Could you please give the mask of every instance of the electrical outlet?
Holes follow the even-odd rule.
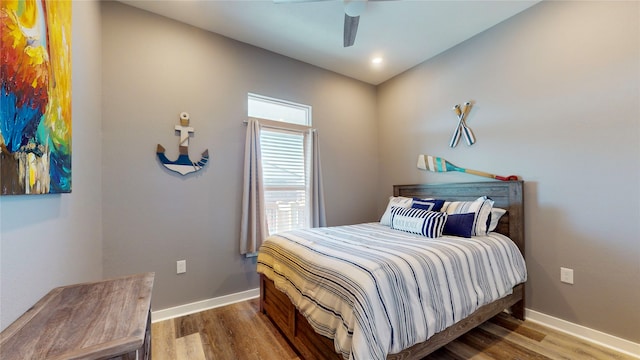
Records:
[[[570,284],[574,284],[574,278],[573,269],[565,268],[561,267],[561,279],[560,277],[561,282],[567,283]]]
[[[177,274],[187,273],[186,272],[186,260],[178,260],[176,264],[176,268]]]

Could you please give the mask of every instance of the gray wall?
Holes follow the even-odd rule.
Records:
[[[0,197],[0,329],[6,327],[54,287],[80,282],[102,279],[101,166],[101,142],[100,127],[101,119],[100,68],[101,64],[100,31],[100,7],[96,1],[74,2],[72,20],[72,90],[73,154],[72,158],[73,180],[72,193],[59,195],[7,196]]]
[[[313,125],[319,130],[327,209],[328,223],[334,225],[375,220],[377,199],[371,196],[378,187],[376,89],[372,86],[119,3],[105,1],[102,5],[103,101],[103,229],[104,274],[110,276],[146,271],[157,272],[152,306],[157,310],[259,287],[254,258],[248,260],[239,255],[239,229],[240,225],[244,146],[247,93],[251,92],[306,104],[313,105]],[[189,111],[195,132],[189,143],[192,158],[197,158],[204,149],[209,149],[211,160],[204,170],[185,177],[169,172],[160,165],[155,156],[156,143],[164,146],[170,159],[177,158],[178,138],[173,131],[181,111]],[[175,275],[176,260],[187,259],[187,274]]]
[[[417,154],[439,155],[459,166],[505,175],[516,174],[525,179],[526,256],[529,273],[527,288],[527,308],[636,342],[640,342],[640,245],[638,241],[640,232],[640,27],[638,2],[544,2],[379,86],[380,192],[378,207],[381,213],[392,185],[398,183],[473,181],[483,179],[462,173],[427,173],[415,169]],[[462,143],[452,150],[447,146],[457,121],[450,107],[468,100],[476,101],[468,122],[479,140],[471,148]],[[575,285],[568,285],[560,282],[560,267],[574,268]]]

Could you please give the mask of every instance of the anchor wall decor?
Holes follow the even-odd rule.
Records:
[[[472,107],[472,103],[469,101],[463,105],[462,110],[460,105],[456,104],[453,108],[453,110],[456,114],[458,119],[458,124],[454,132],[450,142],[449,146],[453,148],[457,146],[461,135],[464,136],[466,143],[470,146],[474,144],[476,140],[472,130],[468,127],[466,123],[466,119]]]
[[[175,125],[175,130],[181,133],[180,134],[179,157],[175,161],[171,161],[164,155],[165,149],[162,145],[158,144],[156,154],[163,166],[172,171],[185,175],[201,170],[207,163],[209,159],[208,149],[202,152],[200,161],[194,162],[190,160],[188,150],[190,133],[194,133],[194,128],[189,127],[189,114],[183,111],[180,115],[180,125]]]

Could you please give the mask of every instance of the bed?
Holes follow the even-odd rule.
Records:
[[[342,337],[339,323],[333,331],[324,323],[319,322],[311,315],[313,311],[335,312],[337,319],[347,323],[349,314],[321,307],[322,301],[310,296],[315,290],[302,292],[296,296],[291,291],[288,295],[282,292],[294,287],[295,279],[288,280],[274,275],[274,271],[265,271],[270,251],[261,249],[258,259],[258,271],[260,275],[260,311],[266,314],[304,359],[346,359],[350,354],[338,345],[338,340]],[[493,240],[507,236],[515,252],[524,259],[523,183],[519,181],[497,182],[488,182],[412,185],[395,185],[393,189],[394,196],[445,199],[449,201],[472,201],[483,195],[491,198],[494,202],[493,206],[507,210],[506,214],[502,216],[489,240]],[[420,359],[506,309],[514,316],[520,319],[524,319],[524,288],[525,277],[497,298],[479,306],[463,316],[451,316],[455,322],[432,334],[425,334],[429,339],[398,349],[402,342],[394,339],[404,336],[390,327],[395,349],[387,349],[383,356],[387,359]],[[329,236],[347,231],[351,231],[382,236],[395,236],[392,230],[381,229],[382,225],[372,223],[355,225],[351,228],[338,227],[315,230],[315,236],[319,236],[318,231]],[[370,343],[382,343],[381,347],[387,347],[385,332],[360,326],[357,331],[350,331],[349,336],[365,338]],[[304,239],[298,239],[298,233],[283,236],[297,239],[297,244],[284,244],[280,250],[283,258],[294,258],[293,249],[301,246],[313,250]],[[379,318],[390,318],[389,312],[376,310],[372,305],[367,316],[355,315],[357,324],[367,323],[369,317],[379,319],[371,322],[374,328],[380,324]],[[364,352],[354,350],[352,358],[380,358],[380,353],[373,353],[362,356]],[[287,266],[300,267],[296,271],[314,273],[316,269],[305,269],[306,264],[299,261]],[[338,276],[350,276],[359,269],[353,268]],[[270,264],[270,270],[280,271],[279,265]],[[412,321],[419,316],[412,315],[401,321]],[[315,304],[319,309],[310,309],[308,304]],[[300,303],[301,310],[297,309],[293,302]],[[318,292],[320,298],[328,295]],[[402,315],[391,314],[393,319]],[[269,246],[276,244],[271,238]],[[336,348],[343,349],[341,353],[336,352]],[[358,242],[356,234],[353,241]],[[315,241],[308,240],[309,245]]]

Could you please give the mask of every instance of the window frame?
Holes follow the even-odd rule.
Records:
[[[270,186],[264,184],[264,172],[263,175],[263,191],[265,195],[270,192],[285,191],[304,191],[305,196],[304,201],[304,214],[305,218],[303,228],[307,228],[311,226],[311,205],[309,201],[311,197],[310,188],[310,155],[308,149],[308,145],[311,127],[302,125],[267,119],[250,117],[250,119],[256,119],[261,125],[260,132],[265,131],[291,133],[302,136],[303,147],[304,183],[302,186]],[[270,235],[284,230],[278,229],[277,224],[269,224],[268,229],[268,234]],[[269,216],[266,212],[266,207],[265,210],[266,222],[269,223]],[[261,165],[264,167],[264,163]],[[267,204],[265,200],[265,205]]]
[[[312,106],[295,102],[252,93],[249,92],[247,96],[247,106],[249,101],[249,100],[253,99],[272,104],[286,106],[284,107],[294,108],[305,112],[305,124],[300,124],[291,122],[281,119],[270,119],[252,116],[247,115],[260,120],[264,120],[273,121],[279,123],[283,123],[293,125],[311,127],[312,125]],[[247,109],[247,114],[249,113],[249,109]]]
[[[282,186],[264,184],[264,172],[263,175],[263,194],[273,194],[281,191],[285,192],[288,190],[294,193],[302,191],[304,194],[304,218],[297,217],[294,223],[306,227],[310,227],[312,222],[311,205],[310,201],[312,195],[310,190],[311,178],[310,168],[312,159],[308,148],[312,129],[311,125],[312,119],[312,106],[274,98],[253,93],[248,93],[247,99],[248,113],[251,100],[283,107],[283,113],[288,107],[304,112],[304,125],[297,122],[290,122],[284,119],[265,118],[257,116],[248,116],[248,119],[254,119],[260,123],[260,131],[278,132],[294,134],[302,136],[302,141],[303,145],[302,152],[303,159],[304,183],[302,186],[298,185]],[[269,224],[268,229],[269,235],[277,232],[284,231],[280,226],[295,218],[295,211],[291,210],[284,218],[273,218],[267,213],[265,207],[265,221]],[[279,198],[276,196],[274,201],[269,201],[269,205],[277,204]],[[281,201],[286,202],[288,197],[283,196]],[[301,118],[295,117],[294,121]],[[274,219],[278,223],[273,223]],[[264,167],[264,161],[261,165]],[[267,111],[271,109],[266,108]],[[265,206],[267,205],[266,199]]]

